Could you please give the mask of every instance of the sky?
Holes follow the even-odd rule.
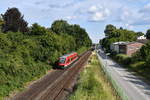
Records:
[[[24,16],[24,19],[31,25],[36,22],[43,26],[47,27],[51,27],[51,24],[56,20],[58,20],[63,19],[68,21],[68,23],[73,24],[78,24],[82,27],[85,28],[93,42],[98,43],[100,39],[104,38],[104,30],[106,25],[111,24],[115,25],[117,28],[122,27],[127,29],[136,31],[136,32],[140,31],[145,33],[149,28],[150,30],[150,0],[1,0],[0,3],[0,14],[4,14],[8,8],[15,7],[17,7],[21,12]]]

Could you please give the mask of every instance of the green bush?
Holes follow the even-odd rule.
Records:
[[[130,65],[132,68],[137,69],[141,69],[145,68],[145,62],[144,61],[140,61],[135,63],[134,63]]]
[[[131,57],[128,56],[123,54],[120,54],[116,55],[115,59],[120,63],[126,65],[130,64],[131,62]]]
[[[32,80],[36,77],[40,77],[41,75],[45,74],[47,70],[51,69],[51,65],[53,65],[58,59],[58,58],[64,54],[69,53],[73,51],[78,51],[79,53],[83,52],[89,48],[92,43],[86,31],[78,25],[71,25],[65,21],[61,20],[55,21],[50,28],[47,28],[36,23],[31,26],[32,27],[27,27],[27,22],[23,20],[22,20],[24,24],[23,24],[14,31],[14,29],[18,24],[15,19],[10,22],[13,23],[10,29],[6,31],[4,33],[0,30],[0,74],[1,72],[0,79],[0,98],[8,95],[15,89],[22,88],[24,84],[24,83],[28,82]],[[9,24],[4,22],[6,21],[3,16],[3,18],[0,18],[0,28],[3,26],[8,26]],[[6,18],[12,16],[6,15],[8,14],[3,14]],[[8,11],[10,10],[14,10],[14,8],[9,8]],[[17,16],[13,14],[14,18]],[[27,29],[26,31],[24,30]]]
[[[53,65],[58,59],[58,58],[64,54],[69,53],[73,51],[77,51],[77,52],[81,53],[87,50],[90,46],[88,40],[86,43],[87,38],[89,39],[88,34],[83,41],[80,41],[83,45],[79,47],[77,46],[79,41],[77,43],[76,40],[76,36],[74,35],[70,35],[69,33],[65,33],[57,34],[55,33],[51,30],[41,26],[37,24],[33,24],[30,29],[30,32],[25,34],[26,33],[16,32],[11,32],[4,33],[0,32],[0,74],[1,72],[0,81],[0,97],[6,96],[10,94],[14,89],[22,88],[25,82],[28,82],[32,80],[36,77],[40,77],[41,75],[45,74],[47,70],[51,69],[51,65]],[[83,33],[83,30],[82,33],[87,34],[86,32]]]

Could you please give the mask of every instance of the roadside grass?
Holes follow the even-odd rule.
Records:
[[[130,57],[124,54],[119,54],[115,56],[110,57],[113,59],[113,60],[122,66],[128,69],[128,71],[133,72],[131,73],[137,76],[147,83],[150,84],[150,79],[149,81],[150,77],[150,73],[149,75],[150,71],[150,70],[148,66],[146,66],[145,61],[133,61],[135,60]]]
[[[108,81],[105,76],[102,70],[99,62],[97,57],[95,53],[94,52],[90,58],[89,63],[81,74],[80,77],[79,81],[77,85],[77,88],[74,93],[70,95],[69,100],[119,100],[119,97],[115,94],[117,94]]]

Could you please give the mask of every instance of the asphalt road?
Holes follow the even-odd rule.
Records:
[[[125,93],[128,97],[129,100],[150,100],[150,85],[147,84],[141,80],[142,79],[134,75],[126,69],[122,67],[118,64],[116,63],[106,56],[104,52],[100,49],[99,48],[98,54],[100,59],[102,63],[105,67],[107,71],[111,74],[111,78],[112,76],[113,80],[115,80]]]

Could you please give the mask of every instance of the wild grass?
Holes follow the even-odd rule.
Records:
[[[150,80],[150,76],[149,72],[150,74],[150,69],[148,65],[147,66],[145,61],[135,60],[138,59],[138,58],[133,57],[135,56],[131,57],[130,57],[124,54],[119,54],[117,55],[112,57],[114,61],[115,61],[121,65],[121,66],[126,67],[129,71],[134,72],[136,72],[133,74],[141,77],[142,75],[142,79],[149,83],[150,83],[149,78]]]
[[[103,72],[101,68],[100,69],[100,64],[98,60],[96,55],[94,54],[92,54],[92,55],[89,62],[90,62],[86,67],[84,71],[81,73],[79,81],[77,85],[77,89],[75,91],[69,98],[69,100],[118,100],[118,98],[115,94],[114,92],[115,92],[112,88],[111,86],[105,77]]]

